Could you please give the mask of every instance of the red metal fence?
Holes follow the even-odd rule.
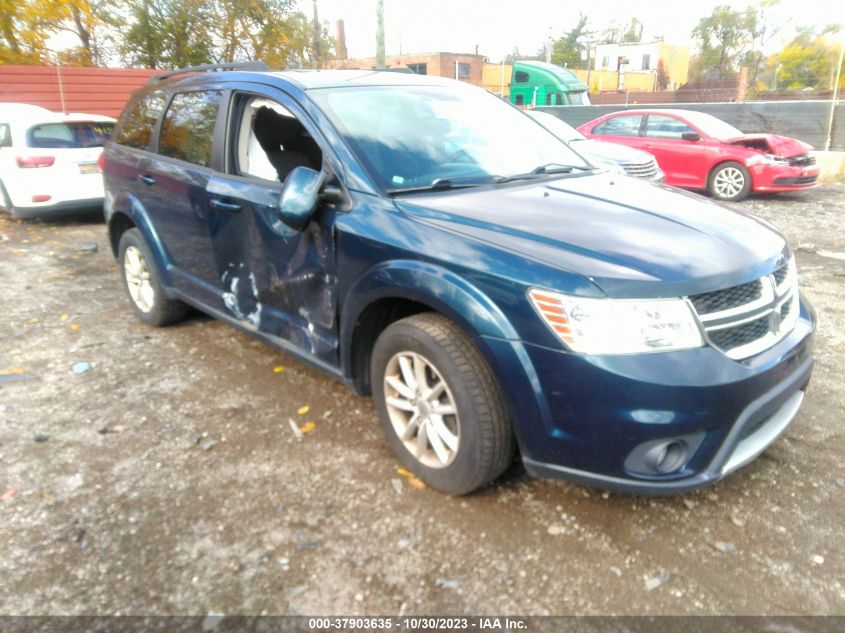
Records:
[[[0,102],[10,102],[34,104],[56,111],[92,113],[118,117],[134,90],[144,85],[150,77],[163,71],[139,69],[93,68],[13,65],[0,65]]]

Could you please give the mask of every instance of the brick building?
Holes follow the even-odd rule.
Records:
[[[463,81],[476,85],[482,85],[482,73],[486,57],[481,55],[441,52],[414,54],[391,55],[385,56],[385,64],[387,68],[400,68],[407,67],[418,74],[446,77]],[[329,61],[329,67],[336,69],[376,69],[376,58],[359,58],[357,59],[333,60]]]

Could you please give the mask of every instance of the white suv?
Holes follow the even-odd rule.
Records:
[[[101,169],[98,163],[103,145],[111,136],[115,119],[105,116],[79,113],[61,114],[33,105],[6,103],[0,103],[0,203],[13,217],[26,218],[53,216],[101,207],[103,202],[103,189]]]

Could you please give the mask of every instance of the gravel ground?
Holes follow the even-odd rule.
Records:
[[[803,409],[783,439],[751,465],[711,488],[673,498],[641,498],[607,493],[559,481],[530,479],[516,464],[496,486],[460,500],[408,485],[382,438],[372,404],[334,381],[224,324],[199,315],[168,329],[150,329],[133,320],[100,222],[81,218],[45,223],[21,223],[0,216],[0,426],[0,577],[0,614],[203,614],[213,612],[256,614],[844,614],[842,427],[845,333],[845,185],[836,184],[801,193],[753,199],[734,206],[757,213],[780,227],[796,248],[802,287],[818,312],[817,365]],[[298,440],[290,421],[315,428]]]

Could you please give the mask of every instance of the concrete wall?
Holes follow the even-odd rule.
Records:
[[[832,100],[823,101],[718,103],[671,104],[672,108],[706,112],[729,123],[746,133],[767,132],[797,138],[814,146],[818,151],[825,148]],[[575,127],[600,116],[613,112],[666,106],[645,106],[593,105],[588,106],[550,107],[536,108],[555,115]],[[845,104],[838,100],[835,110],[831,150],[845,150]]]
[[[26,103],[41,106],[54,111],[62,111],[62,91],[66,111],[99,114],[118,117],[134,90],[144,85],[151,76],[163,72],[152,70],[66,67],[17,65],[0,65],[0,102]]]

